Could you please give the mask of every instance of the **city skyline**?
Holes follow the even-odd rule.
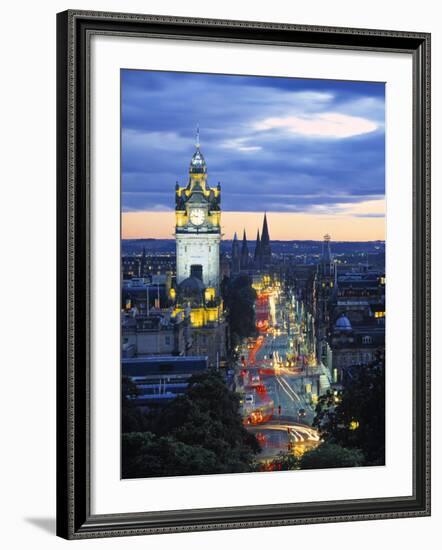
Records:
[[[384,84],[378,83],[344,82],[279,78],[134,71],[122,71],[122,238],[172,238],[174,226],[173,205],[169,197],[176,181],[185,183],[187,167],[194,148],[196,124],[201,127],[201,148],[207,161],[209,182],[213,186],[220,181],[223,192],[222,234],[226,240],[245,228],[250,239],[254,238],[262,212],[267,211],[272,228],[272,238],[280,240],[320,240],[325,233],[331,233],[335,240],[362,241],[385,239],[384,159]],[[181,108],[186,97],[186,109]]]
[[[379,241],[385,241],[385,219],[374,217],[356,217],[349,215],[328,215],[315,217],[303,214],[267,212],[273,240],[283,241],[302,240],[322,241],[324,235],[330,233],[334,241],[358,242]],[[122,213],[122,239],[174,239],[174,211],[147,211],[147,212]],[[235,233],[240,238],[244,229],[250,241],[254,241],[265,210],[258,212],[222,212],[222,234],[224,240],[232,240]],[[351,235],[348,234],[347,223],[352,223]],[[311,224],[315,225],[312,231]]]
[[[385,465],[385,244],[384,159],[373,154],[384,146],[382,85],[375,85],[377,112],[367,84],[149,72],[148,82],[141,73],[141,87],[123,81],[123,189],[122,236],[134,238],[121,243],[121,346],[122,404],[121,477],[125,479],[183,475],[196,475],[370,466]],[[192,137],[188,128],[198,120]]]

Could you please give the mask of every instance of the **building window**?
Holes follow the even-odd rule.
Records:
[[[165,336],[165,343],[166,345],[170,345],[171,341],[170,336]]]
[[[372,337],[367,335],[365,336],[363,336],[362,340],[363,344],[368,344],[372,343]]]

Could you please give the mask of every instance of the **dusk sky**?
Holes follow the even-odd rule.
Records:
[[[200,127],[201,150],[208,166],[208,184],[214,186],[220,181],[222,192],[222,226],[226,239],[246,228],[251,238],[255,236],[264,211],[268,213],[271,237],[275,239],[319,239],[328,231],[335,240],[372,240],[385,238],[385,107],[384,84],[322,80],[122,70],[122,201],[124,238],[156,237],[172,239],[175,182],[187,184],[189,162],[194,151],[196,126]]]

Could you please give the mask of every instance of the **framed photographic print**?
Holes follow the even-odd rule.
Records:
[[[430,35],[417,33],[78,11],[58,13],[57,144],[58,210],[58,412],[57,534],[68,539],[421,516],[430,514]]]

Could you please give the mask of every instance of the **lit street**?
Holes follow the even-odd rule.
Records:
[[[287,329],[288,322],[283,318],[290,309],[287,299],[277,289],[268,289],[265,294],[258,295],[258,302],[257,324],[264,320],[264,327],[257,338],[250,339],[241,346],[240,353],[242,360],[240,379],[245,400],[250,402],[244,405],[244,410],[252,411],[245,423],[249,430],[256,435],[263,450],[260,455],[260,460],[267,460],[282,452],[298,454],[317,445],[319,441],[317,431],[311,427],[315,415],[314,406],[311,402],[311,395],[306,393],[306,387],[311,387],[311,380],[307,375],[307,370],[289,362],[293,354],[294,340],[303,338],[301,328],[293,324],[291,335]],[[272,414],[256,414],[267,403],[272,403]]]
[[[362,136],[350,145],[347,155],[341,156],[352,134],[363,119],[374,151],[384,152],[383,83],[344,84],[308,83],[308,79],[235,76],[231,75],[122,69],[120,76],[122,137],[120,295],[122,478],[133,478],[342,467],[384,463],[385,252],[385,225],[382,192],[384,154],[380,154],[375,172],[368,173],[374,157],[361,148]],[[346,105],[360,94],[377,105],[369,122],[365,107],[353,121],[357,109]],[[311,90],[332,88],[325,96],[335,120],[328,120],[321,101],[312,101]],[[345,103],[345,114],[336,110]],[[360,157],[351,171],[347,168]]]

